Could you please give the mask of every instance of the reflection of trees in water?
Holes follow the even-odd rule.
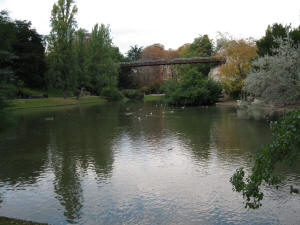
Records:
[[[116,134],[118,122],[116,114],[119,107],[109,106],[104,107],[98,106],[86,108],[77,108],[71,112],[69,111],[62,111],[54,115],[56,118],[53,125],[49,131],[51,138],[50,144],[51,148],[50,152],[52,165],[55,177],[54,184],[55,192],[60,203],[65,209],[65,215],[69,223],[75,223],[80,217],[84,199],[80,181],[81,174],[87,174],[88,169],[92,167],[95,171],[98,177],[102,178],[106,178],[111,175],[113,160],[112,143]]]
[[[224,161],[232,162],[234,160],[240,161],[242,158],[244,162],[249,162],[249,158],[250,154],[254,153],[259,149],[261,145],[267,143],[270,137],[270,130],[267,123],[256,121],[238,119],[232,108],[220,108],[218,111],[218,117],[213,123],[211,127],[211,131],[210,142],[217,150],[216,152],[219,158],[220,158]]]
[[[266,142],[269,136],[269,130],[267,125],[261,122],[255,122],[247,120],[241,120],[236,117],[235,109],[230,107],[226,108],[220,107],[204,107],[200,108],[189,108],[182,111],[182,117],[180,117],[180,113],[177,113],[178,117],[167,117],[168,125],[174,132],[180,133],[179,138],[182,138],[182,141],[190,146],[195,156],[202,161],[209,159],[211,152],[211,148],[217,148],[216,154],[224,160],[231,161],[235,155],[247,158],[245,151],[250,152],[257,150],[257,146]]]
[[[64,151],[60,153],[55,150],[55,148],[50,150],[52,157],[51,163],[54,173],[55,177],[54,182],[54,189],[58,199],[61,205],[66,209],[64,214],[67,218],[68,222],[72,223],[76,220],[80,218],[80,211],[82,207],[83,197],[82,190],[80,182],[80,175],[77,169],[76,160],[66,152]]]
[[[91,169],[95,171],[100,180],[109,178],[112,172],[113,156],[112,148],[113,142],[118,135],[118,122],[119,104],[108,104],[101,106],[97,105],[77,108],[60,109],[60,110],[32,113],[20,117],[18,126],[2,135],[0,141],[0,181],[7,182],[12,185],[21,183],[32,184],[36,183],[42,172],[50,166],[55,176],[54,181],[54,190],[60,203],[64,208],[66,217],[70,223],[76,222],[80,217],[80,212],[82,208],[84,199],[80,179]],[[54,120],[44,120],[50,117]]]
[[[171,116],[167,118],[169,128],[176,133],[179,134],[178,137],[182,142],[187,144],[191,149],[196,158],[201,161],[206,162],[209,157],[209,140],[211,129],[212,124],[215,119],[215,115],[212,113],[212,109],[200,108],[188,108],[183,110],[176,114],[178,116]]]
[[[0,145],[0,180],[7,182],[11,185],[16,185],[21,186],[25,184],[32,184],[36,183],[38,178],[44,170],[45,166],[47,163],[47,152],[46,148],[48,141],[48,136],[44,133],[39,131],[39,127],[43,126],[40,119],[30,115],[25,118],[19,117],[17,121],[17,126],[6,132],[1,134]]]

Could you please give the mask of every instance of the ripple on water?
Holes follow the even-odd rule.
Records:
[[[0,137],[0,215],[48,223],[55,224],[211,224],[299,224],[300,195],[289,194],[289,185],[300,187],[300,170],[282,168],[278,170],[284,179],[278,190],[263,186],[265,196],[262,208],[254,211],[244,208],[242,196],[232,191],[232,187],[229,181],[230,177],[237,168],[244,167],[248,173],[251,167],[249,156],[268,140],[269,129],[260,123],[237,119],[234,115],[234,109],[213,107],[201,108],[170,109],[149,104],[127,103],[130,105],[110,104],[99,106],[89,106],[53,112],[55,120],[46,124],[44,112],[24,115],[18,127]],[[124,115],[129,107],[131,115]]]

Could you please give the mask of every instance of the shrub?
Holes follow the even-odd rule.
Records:
[[[139,90],[131,89],[125,89],[127,90],[123,90],[122,92],[124,96],[131,100],[142,100],[144,98],[144,94]]]
[[[105,87],[102,89],[101,96],[102,96],[109,101],[116,101],[122,99],[122,96],[119,90],[115,87]]]
[[[215,103],[221,95],[222,89],[220,84],[216,82],[211,79],[204,76],[194,68],[190,68],[182,77],[181,80],[177,81],[171,80],[166,82],[162,88],[165,94],[166,94],[165,98],[168,104],[175,105],[185,105],[189,106],[206,105],[210,105]]]
[[[246,177],[244,169],[242,168],[237,169],[236,171],[230,179],[234,191],[241,192],[246,201],[245,203],[245,207],[254,208],[259,208],[264,195],[260,188],[263,183],[270,185],[277,185],[281,182],[280,178],[275,172],[275,168],[278,163],[282,162],[290,166],[295,166],[299,155],[300,147],[300,111],[291,111],[284,116],[280,121],[271,123],[272,135],[272,141],[271,143],[261,147],[261,149],[254,157],[254,164],[252,170],[252,174]]]
[[[295,46],[289,38],[284,40],[280,39],[277,41],[280,48],[273,49],[275,55],[269,56],[267,55],[258,59],[253,62],[253,69],[248,75],[244,82],[244,86],[243,90],[250,95],[260,99],[267,103],[283,105],[293,104],[300,101],[300,60],[299,62],[300,54],[300,50],[299,46]]]

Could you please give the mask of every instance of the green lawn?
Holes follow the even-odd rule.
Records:
[[[41,99],[16,99],[12,101],[12,107],[15,108],[29,108],[48,107],[60,106],[69,105],[75,105],[91,103],[98,103],[96,102],[102,103],[106,101],[104,99],[99,97],[100,96],[87,96],[85,97],[81,97],[79,101],[74,97],[70,97],[65,99],[61,97],[39,98]]]
[[[164,100],[164,96],[149,95],[145,95],[144,97],[144,101],[147,102],[159,101],[163,101]]]

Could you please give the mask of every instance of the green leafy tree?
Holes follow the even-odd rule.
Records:
[[[250,174],[247,177],[244,168],[238,168],[229,181],[233,184],[233,190],[242,193],[245,200],[245,207],[253,208],[254,209],[258,208],[262,205],[261,202],[264,196],[263,192],[261,189],[261,185],[265,184],[270,185],[277,185],[283,180],[274,173],[276,165],[279,163],[284,163],[290,166],[294,166],[300,151],[300,111],[292,111],[284,116],[280,121],[271,123],[272,133],[273,134],[271,143],[262,147],[260,151],[254,157],[254,165]]]
[[[274,53],[273,49],[278,48],[279,46],[276,40],[276,39],[280,38],[283,39],[288,37],[289,36],[293,41],[295,45],[300,44],[300,27],[291,30],[291,26],[284,26],[281,24],[276,23],[271,26],[269,25],[265,33],[265,36],[260,39],[261,40],[256,41],[257,48],[258,48],[257,52],[259,56],[263,56],[267,55],[271,56],[275,54]]]
[[[73,68],[72,66],[73,72],[73,76],[75,77],[76,81],[76,95],[78,100],[82,94],[83,89],[90,86],[90,78],[87,73],[86,70],[86,59],[87,55],[88,37],[88,32],[82,29],[79,29],[75,34],[75,38],[73,46]]]
[[[14,74],[12,68],[12,61],[16,58],[12,51],[12,46],[16,38],[16,32],[15,27],[13,22],[10,18],[7,11],[1,11],[0,14],[0,131],[2,131],[6,124],[7,120],[7,111],[10,105],[8,99],[9,95],[8,90],[8,86],[14,79]]]
[[[182,50],[179,54],[182,57],[190,58],[191,57],[208,57],[212,56],[214,52],[213,49],[213,40],[209,39],[208,35],[202,35],[197,38],[194,39],[194,42],[187,47]],[[206,75],[207,76],[212,66],[211,64],[198,64],[196,65],[187,65],[178,67],[178,71],[180,75],[191,68],[195,68],[204,75]]]
[[[130,48],[126,54],[129,61],[135,61],[139,60],[143,51],[143,47],[139,47],[136,45],[132,46],[130,46]]]
[[[48,41],[48,48],[49,56],[48,54],[49,71],[50,79],[55,86],[61,87],[65,98],[68,90],[73,90],[76,83],[76,79],[71,72],[73,64],[72,55],[73,40],[74,36],[75,29],[77,25],[75,18],[77,12],[77,8],[74,4],[74,0],[58,0],[57,4],[54,4],[51,14],[51,25],[52,29],[49,36]]]
[[[119,64],[119,58],[117,49],[112,45],[112,40],[110,36],[110,31],[109,26],[101,25],[96,24],[94,27],[90,36],[87,55],[87,72],[91,79],[91,91],[97,94],[101,94],[103,88],[106,87],[116,90],[118,82]],[[106,90],[106,93],[110,92]]]
[[[207,105],[211,105],[215,103],[221,95],[222,89],[220,84],[205,76],[198,72],[196,68],[190,68],[181,78],[179,81],[174,80],[170,80],[165,83],[162,89],[165,93],[165,98],[167,102],[172,105],[184,105],[188,106]]]
[[[45,50],[43,37],[36,32],[36,30],[31,28],[31,22],[23,21],[15,21],[16,39],[12,45],[13,51],[17,58],[13,62],[13,66],[15,73],[16,79],[22,81],[25,86],[32,88],[45,88],[45,74],[46,70],[45,57]]]

